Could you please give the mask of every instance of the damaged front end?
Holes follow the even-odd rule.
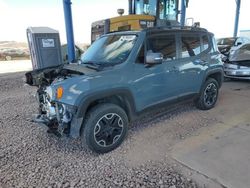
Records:
[[[49,133],[53,133],[59,136],[66,134],[68,135],[70,130],[70,123],[72,120],[73,116],[76,112],[76,108],[72,106],[67,105],[57,102],[52,102],[48,91],[50,87],[48,87],[45,89],[39,88],[37,92],[37,100],[39,104],[39,114],[36,115],[34,119],[35,122],[44,124],[45,125],[49,128],[48,131]]]
[[[71,123],[72,124],[76,123],[75,115],[77,110],[75,106],[63,103],[59,100],[62,96],[64,91],[62,87],[52,87],[56,83],[61,82],[69,78],[81,75],[84,75],[84,73],[77,71],[73,69],[68,69],[63,66],[58,66],[37,70],[32,71],[25,74],[26,78],[26,83],[32,86],[38,87],[36,94],[36,98],[39,105],[38,112],[35,116],[33,120],[40,124],[46,125],[48,128],[48,133],[53,133],[58,136],[66,135],[70,135],[76,137],[79,133],[70,132]]]
[[[250,61],[239,61],[237,62],[230,62],[224,63],[224,76],[228,78],[240,79],[249,80],[250,80]]]
[[[240,79],[250,80],[250,44],[246,44],[239,48],[240,49],[232,50],[230,53],[229,61],[225,62],[224,63],[224,71],[225,75],[224,76],[229,78]]]

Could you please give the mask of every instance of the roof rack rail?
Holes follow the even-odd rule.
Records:
[[[147,31],[162,30],[172,30],[177,29],[184,30],[203,31],[207,32],[207,29],[199,27],[189,26],[184,26],[174,25],[174,26],[172,25],[170,26],[160,26],[149,28],[144,29]]]

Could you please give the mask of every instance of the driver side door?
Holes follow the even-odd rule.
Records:
[[[164,102],[171,100],[176,99],[178,95],[177,90],[175,87],[175,78],[177,74],[175,64],[177,60],[176,45],[176,34],[159,34],[151,36],[145,37],[148,39],[143,46],[142,46],[134,66],[134,75],[132,87],[136,98],[137,107],[139,111],[151,106]],[[164,58],[161,64],[152,65],[148,65],[145,61],[145,57],[148,51],[155,53],[162,53]]]

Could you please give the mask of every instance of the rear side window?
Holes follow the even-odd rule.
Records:
[[[182,35],[181,40],[181,47],[182,45],[181,52],[181,56],[182,58],[191,57],[197,55],[201,53],[201,43],[199,35],[195,36],[189,35]]]
[[[155,53],[158,52],[162,53],[163,55],[164,60],[172,60],[176,59],[176,41],[174,33],[173,35],[165,35],[153,36],[148,39],[147,45],[147,49],[148,51],[151,50]]]
[[[204,51],[208,49],[209,47],[209,43],[208,36],[207,35],[203,35],[202,38],[202,45],[203,43],[202,47],[202,51]]]
[[[215,39],[214,36],[211,36],[212,40],[213,50],[213,52],[218,52],[219,50]]]

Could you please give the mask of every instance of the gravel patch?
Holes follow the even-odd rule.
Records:
[[[88,150],[85,145],[80,139],[75,140],[67,138],[58,138],[52,135],[46,134],[46,128],[35,123],[31,122],[31,115],[36,112],[37,105],[33,96],[35,89],[24,85],[23,78],[24,73],[16,73],[18,74],[0,75],[0,187],[70,187],[149,187],[194,188],[198,187],[192,180],[182,175],[173,164],[165,155],[167,150],[176,142],[192,134],[196,129],[216,120],[206,119],[205,114],[198,113],[199,118],[195,118],[197,112],[192,105],[185,105],[181,109],[175,109],[170,112],[165,110],[160,111],[154,114],[153,118],[144,117],[132,124],[128,137],[122,146],[112,152],[102,155],[98,155]],[[157,152],[144,160],[135,160],[136,157],[143,158],[139,153],[143,151]],[[160,158],[156,160],[152,160],[159,151],[152,149],[159,146],[162,154]],[[166,137],[162,145],[156,143],[160,141],[156,138],[159,134]],[[141,148],[144,143],[145,139],[149,139],[149,147]],[[190,126],[183,128],[182,124],[186,124],[195,119],[195,122]]]

